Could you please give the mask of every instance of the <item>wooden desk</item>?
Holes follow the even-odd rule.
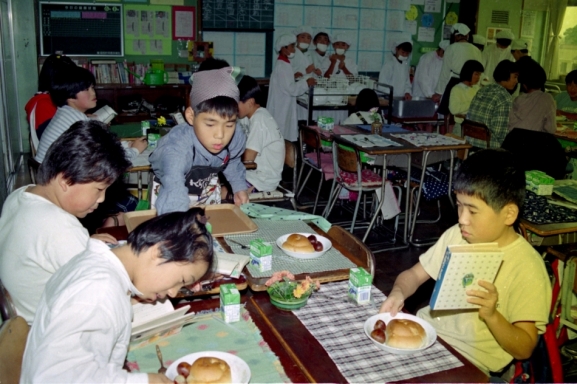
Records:
[[[366,245],[353,235],[341,227],[337,226],[332,226],[330,230],[326,233],[312,223],[308,225],[317,233],[331,240],[333,247],[339,251],[356,265],[364,268],[374,276],[376,262],[373,254]],[[340,269],[331,271],[301,274],[295,276],[296,279],[301,280],[308,276],[313,279],[317,279],[322,283],[334,281],[349,280],[349,269]],[[255,292],[266,291],[267,287],[263,284],[270,278],[266,277],[257,278],[252,276],[249,269],[245,267],[244,272],[250,289]],[[228,253],[232,251],[224,238],[219,237],[218,241]]]
[[[334,141],[338,142],[339,144],[355,148],[370,155],[382,155],[383,157],[382,173],[383,177],[382,182],[383,199],[381,199],[377,208],[377,212],[379,212],[384,202],[384,194],[387,171],[386,169],[387,163],[387,155],[407,155],[407,172],[410,176],[411,168],[411,157],[413,153],[418,153],[423,151],[423,149],[391,136],[390,134],[383,134],[382,136],[401,145],[399,146],[377,147],[362,147],[357,145],[353,142],[346,139],[348,135],[340,135],[336,134],[332,136]],[[404,244],[403,248],[408,246],[407,235],[410,221],[409,220],[409,200],[408,197],[405,201],[405,217],[404,234],[403,238]],[[367,238],[378,215],[374,215],[364,236],[363,241]],[[406,183],[406,196],[410,196],[410,183]],[[364,135],[368,133],[363,130]]]
[[[519,228],[522,234],[529,243],[535,246],[554,245],[566,243],[573,243],[577,242],[577,222],[544,224],[535,224],[525,219],[520,219]],[[534,241],[528,231],[542,238],[540,242]],[[570,237],[569,241],[560,241],[554,237],[562,238],[565,237]]]

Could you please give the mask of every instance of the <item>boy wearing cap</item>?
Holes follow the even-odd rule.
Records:
[[[314,35],[313,42],[315,46],[315,50],[311,54],[312,61],[315,67],[319,69],[321,73],[320,76],[324,75],[330,66],[330,57],[327,53],[328,48],[331,41],[331,37],[328,31],[320,30]]]
[[[357,63],[349,56],[344,55],[350,47],[352,42],[349,36],[343,32],[335,36],[332,46],[335,51],[329,58],[330,60],[330,66],[324,74],[324,77],[329,78],[334,75],[341,77],[348,75],[358,76]]]
[[[411,86],[409,74],[410,65],[409,62],[409,57],[412,51],[412,43],[407,41],[395,44],[390,54],[385,55],[385,62],[380,71],[378,81],[380,83],[387,84],[393,86],[393,97],[402,97],[407,100],[411,100]]]
[[[308,78],[315,74],[319,76],[322,75],[321,71],[314,66],[309,48],[312,41],[312,28],[308,26],[301,26],[292,31],[296,35],[297,43],[295,51],[295,56],[290,61],[292,67],[295,75],[295,79],[298,79],[302,77]]]
[[[289,60],[293,58],[295,53],[296,36],[293,34],[285,34],[278,37],[275,43],[275,48],[279,55],[270,78],[267,108],[276,121],[284,139],[294,142],[297,141],[298,131],[297,110],[296,97],[305,93],[309,87],[316,84],[316,80],[313,78],[299,80],[295,82],[293,70]]]
[[[485,48],[482,54],[482,63],[485,69],[484,77],[485,82],[493,82],[493,73],[498,63],[504,60],[516,61],[511,53],[509,48],[512,42],[515,37],[511,31],[505,30],[501,30],[496,35],[496,44],[491,44]]]
[[[478,48],[468,42],[470,28],[466,25],[462,23],[457,23],[452,26],[452,39],[454,43],[447,47],[443,58],[443,62],[439,79],[435,88],[435,93],[432,98],[436,102],[442,101],[439,107],[438,113],[445,114],[449,112],[448,106],[450,94],[452,87],[459,83],[461,70],[465,62],[469,60],[476,60],[482,63],[482,55]],[[441,95],[443,100],[441,101]]]
[[[486,38],[483,36],[478,34],[474,34],[472,37],[472,44],[478,48],[481,52],[484,51],[485,45],[486,47]]]
[[[234,194],[234,202],[238,205],[248,202],[248,195],[246,191],[246,170],[240,159],[245,147],[246,137],[241,127],[236,125],[238,111],[239,91],[235,81],[240,77],[240,67],[227,67],[222,69],[197,72],[194,76],[190,97],[190,106],[185,111],[186,123],[177,125],[165,136],[160,139],[157,147],[149,158],[159,186],[157,199],[153,195],[153,202],[159,214],[177,211],[186,212],[192,204],[220,204],[220,186],[217,173],[222,172],[231,186]]]
[[[412,93],[413,97],[422,97],[431,98],[434,93],[435,87],[438,81],[443,61],[444,51],[451,43],[447,40],[442,40],[435,51],[429,52],[421,56],[414,75]]]

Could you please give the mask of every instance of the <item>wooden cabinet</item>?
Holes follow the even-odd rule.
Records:
[[[189,98],[191,86],[188,84],[171,84],[154,86],[127,84],[99,84],[95,86],[96,93],[99,100],[105,100],[118,114],[116,121],[120,123],[141,121],[151,117],[150,113],[143,107],[139,113],[131,113],[123,112],[122,108],[126,105],[126,101],[130,99],[143,99],[151,105],[156,106],[159,99],[166,96],[171,97],[176,97],[182,100],[185,107],[189,106]]]

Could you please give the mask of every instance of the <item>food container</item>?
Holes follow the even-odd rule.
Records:
[[[334,128],[334,119],[330,117],[318,117],[317,122],[318,125],[320,129],[327,131],[332,131]]]
[[[392,116],[402,118],[427,117],[432,117],[435,113],[437,109],[437,104],[431,99],[426,99],[414,98],[411,100],[405,100],[401,98],[394,98],[393,103],[393,109]]]
[[[260,239],[255,239],[250,241],[250,265],[256,269],[261,272],[268,271],[272,269],[272,244],[265,242]]]
[[[525,172],[526,178],[526,189],[533,192],[538,195],[552,195],[553,191],[555,180],[554,178],[541,171],[535,170]]]
[[[359,304],[362,304],[370,302],[371,290],[372,282],[372,278],[371,274],[367,272],[364,268],[360,267],[358,268],[351,268],[349,276],[349,283],[348,296],[354,301]]]
[[[220,287],[220,308],[223,320],[227,323],[235,322],[240,320],[240,293],[237,288],[235,284],[221,284]]]

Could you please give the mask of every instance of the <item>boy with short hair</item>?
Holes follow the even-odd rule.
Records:
[[[385,61],[380,71],[378,81],[380,83],[387,84],[393,86],[393,97],[402,97],[406,100],[411,100],[411,86],[409,73],[410,67],[409,57],[412,51],[412,42],[408,41],[403,41],[394,44],[390,54],[385,55]]]
[[[346,56],[346,52],[350,47],[352,43],[351,37],[346,33],[339,33],[334,37],[332,46],[335,52],[329,57],[330,61],[330,66],[324,74],[324,77],[330,78],[332,76],[346,77],[348,75],[357,76],[358,74],[357,65],[352,56]]]
[[[44,131],[40,140],[35,158],[37,162],[42,163],[51,144],[56,140],[73,124],[78,121],[85,121],[90,119],[85,112],[95,107],[97,101],[96,94],[94,89],[95,81],[94,75],[88,70],[83,67],[72,66],[65,71],[60,71],[55,74],[50,96],[54,104],[58,107],[54,116]],[[131,142],[131,147],[126,149],[126,155],[130,161],[137,157],[147,146],[147,141],[142,137]]]
[[[519,71],[516,63],[507,60],[503,60],[498,64],[493,73],[494,83],[489,84],[481,88],[472,100],[467,116],[469,120],[485,124],[488,128],[491,134],[490,148],[500,148],[508,132],[509,116],[512,105],[512,94],[517,87]],[[468,137],[467,141],[474,146],[480,148],[486,148],[487,144],[486,141]]]
[[[433,311],[428,307],[421,309],[417,315],[426,320],[436,329],[437,334],[469,360],[486,373],[502,371],[513,359],[528,359],[537,343],[538,334],[544,334],[551,303],[551,288],[549,278],[541,257],[525,239],[515,232],[514,225],[522,209],[525,192],[525,177],[522,168],[510,152],[500,149],[478,151],[464,161],[458,172],[454,185],[458,206],[459,222],[444,233],[434,246],[421,255],[418,263],[398,276],[390,293],[381,308],[381,312],[390,312],[393,316],[402,309],[405,300],[415,292],[418,287],[430,278],[437,279],[447,246],[458,244],[496,242],[504,255],[502,264],[494,282],[478,281],[483,289],[467,291],[468,302],[479,306],[478,310]]]
[[[327,51],[331,42],[331,37],[329,32],[325,30],[320,30],[315,33],[313,40],[313,44],[315,45],[315,50],[311,52],[312,63],[314,64],[315,68],[320,70],[320,74],[316,73],[320,76],[324,76],[330,65],[330,55],[327,54]]]
[[[221,69],[198,72],[194,74],[190,98],[190,106],[185,111],[186,123],[175,126],[168,134],[161,138],[156,149],[148,158],[160,185],[158,196],[154,203],[159,214],[176,211],[187,211],[192,204],[218,204],[221,200],[218,174],[221,170],[233,189],[235,204],[240,205],[249,201],[246,187],[245,168],[241,161],[246,139],[241,127],[236,128],[237,123],[239,92],[235,80],[240,74],[239,67],[228,67]]]
[[[130,165],[126,159],[121,144],[103,123],[95,121],[83,121],[73,124],[48,150],[46,158],[39,168],[37,185],[29,185],[12,192],[5,202],[0,220],[0,279],[10,293],[18,314],[31,323],[46,282],[61,267],[73,257],[86,249],[89,238],[88,232],[78,220],[94,210],[104,199],[105,191]],[[108,242],[117,243],[113,236],[100,234],[92,237]]]
[[[28,338],[23,360],[21,382],[51,382],[74,383],[90,382],[105,383],[144,383],[153,382],[172,383],[164,374],[129,373],[123,368],[130,340],[132,315],[131,296],[137,296],[143,301],[153,302],[175,297],[182,286],[197,283],[213,266],[213,249],[212,238],[206,229],[203,209],[194,208],[186,212],[176,212],[159,216],[141,224],[129,235],[127,244],[113,249],[98,241],[91,241],[86,251],[73,258],[48,281]]]
[[[577,70],[574,70],[566,75],[565,80],[567,90],[556,95],[555,99],[556,103],[556,107],[558,111],[560,111],[573,114],[577,113]]]
[[[263,192],[274,191],[281,180],[285,154],[284,140],[273,117],[265,108],[261,107],[262,93],[258,84],[255,79],[249,76],[244,76],[239,85],[240,96],[239,107],[239,117],[247,136],[246,148],[243,157],[243,162],[253,162],[257,163],[257,169],[246,171],[246,181],[258,191]]]

